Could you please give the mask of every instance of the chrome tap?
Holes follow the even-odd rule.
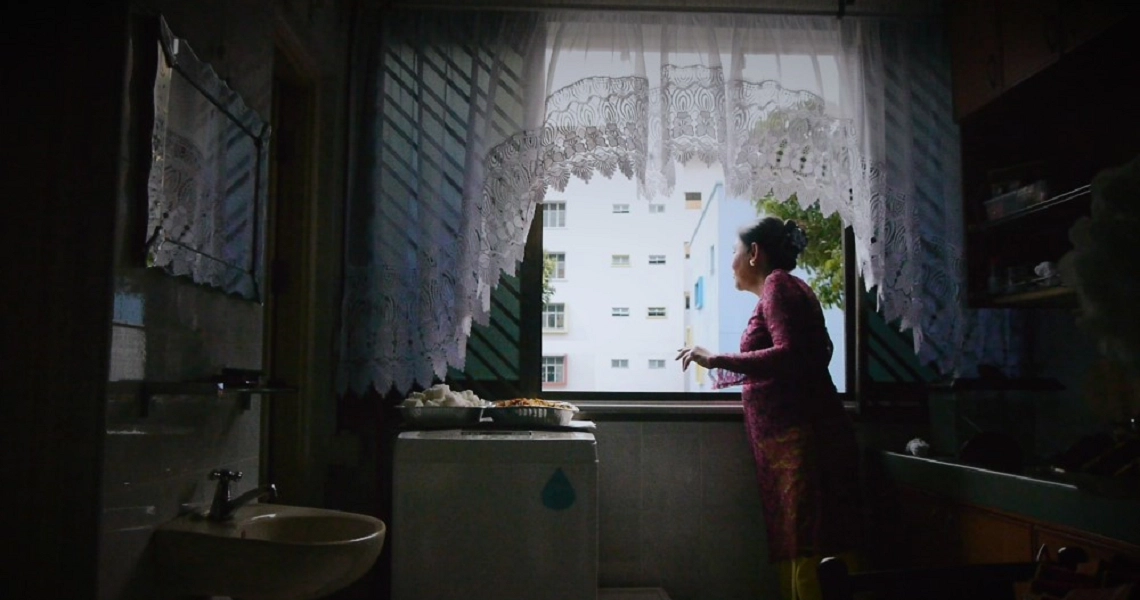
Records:
[[[231,497],[230,483],[241,479],[243,474],[239,471],[233,471],[222,469],[216,469],[210,473],[209,479],[218,481],[210,511],[206,518],[215,521],[226,521],[231,520],[236,509],[257,499],[265,498],[271,501],[276,498],[277,492],[275,485],[271,484],[263,485],[239,495],[235,498]]]

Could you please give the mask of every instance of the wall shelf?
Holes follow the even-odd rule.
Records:
[[[979,295],[970,303],[979,306],[1004,307],[1038,307],[1075,308],[1077,304],[1077,297],[1074,289],[1066,286],[1049,287],[1010,294],[992,295]]]
[[[136,397],[140,408],[140,416],[147,417],[150,412],[151,401],[154,396],[165,395],[215,396],[222,397],[228,394],[238,394],[242,410],[250,410],[252,406],[252,398],[253,394],[264,395],[294,393],[298,391],[295,387],[276,385],[254,385],[247,383],[239,384],[209,381],[166,382],[135,380],[108,381],[108,392],[120,395],[132,395]]]
[[[1030,206],[1018,210],[999,218],[970,225],[969,230],[973,233],[990,231],[1031,216],[1039,214],[1054,208],[1074,202],[1087,199],[1091,196],[1091,185],[1084,185],[1075,189]]]

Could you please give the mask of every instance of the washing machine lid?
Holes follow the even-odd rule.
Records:
[[[473,462],[522,463],[597,463],[597,456],[595,435],[585,432],[465,430],[448,430],[403,432],[398,435],[395,450],[395,461],[400,462]]]

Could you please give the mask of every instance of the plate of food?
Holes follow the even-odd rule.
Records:
[[[518,398],[495,402],[487,408],[486,413],[493,421],[507,425],[524,426],[565,426],[570,423],[574,415],[579,409],[572,404],[565,402],[544,400],[535,398]]]
[[[414,392],[407,397],[400,406],[401,413],[407,423],[414,427],[454,427],[477,424],[480,422],[484,408],[491,404],[481,399],[469,390],[459,391],[451,390],[447,384],[440,384],[421,392]]]

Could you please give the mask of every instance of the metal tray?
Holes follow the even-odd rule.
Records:
[[[533,407],[519,406],[517,407],[490,407],[486,409],[485,414],[491,417],[493,421],[507,425],[522,426],[567,426],[573,418],[574,411],[566,409],[559,409],[544,407]]]
[[[411,426],[430,427],[445,427],[470,425],[479,423],[484,409],[475,407],[410,407],[400,406],[401,412],[405,421]]]

